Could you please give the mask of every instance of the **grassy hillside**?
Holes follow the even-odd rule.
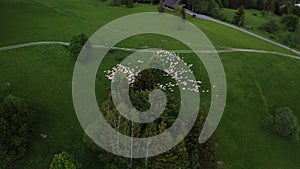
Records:
[[[300,82],[300,60],[274,55],[235,52],[219,54],[225,67],[228,89],[228,97],[224,115],[216,132],[218,147],[218,159],[224,163],[223,168],[246,168],[257,169],[262,168],[266,169],[283,168],[295,169],[300,168],[300,143],[290,143],[261,129],[260,122],[265,115],[277,108],[283,106],[289,106],[300,120],[299,90]],[[74,62],[65,47],[56,45],[45,45],[0,52],[0,82],[11,82],[13,89],[13,94],[23,98],[39,111],[38,121],[31,144],[25,158],[18,168],[30,168],[42,169],[47,168],[54,153],[64,150],[68,151],[83,164],[84,168],[95,169],[102,165],[97,161],[97,155],[87,149],[82,142],[82,131],[73,108],[71,88],[71,84]],[[0,5],[0,19],[6,23],[0,25],[0,46],[36,41],[52,40],[59,41],[68,41],[73,35],[84,32],[90,35],[106,23],[127,14],[146,11],[156,11],[156,6],[144,5],[139,4],[132,9],[110,7],[92,0],[86,1],[77,0],[63,1],[55,0],[49,1],[43,0],[46,4],[40,1],[10,0],[1,0]],[[286,50],[227,27],[211,22],[188,17],[189,21],[195,24],[205,33],[216,47],[221,49],[227,47],[257,49],[291,53]],[[125,47],[133,47],[138,48],[144,45],[151,47],[163,46],[170,49],[181,47],[181,43],[169,40],[167,37],[143,35],[129,39],[118,45]],[[107,56],[104,69],[111,67],[116,63],[115,55]],[[99,75],[98,85],[108,85],[109,81]],[[47,134],[48,138],[42,140],[41,133]],[[195,67],[197,73],[203,71],[201,67]],[[185,60],[189,62],[195,61],[192,57]],[[102,92],[97,93],[100,97]]]
[[[260,35],[265,37],[283,44],[287,45],[289,44],[285,44],[284,40],[283,40],[288,32],[286,26],[281,23],[281,17],[277,15],[273,15],[266,13],[264,16],[261,11],[253,9],[246,9],[245,12],[245,21],[244,28]],[[265,31],[261,29],[262,25],[269,21],[271,19],[276,21],[279,25],[279,29],[277,33],[272,34]],[[236,10],[232,9],[223,8],[222,7],[221,12],[226,20],[226,22],[231,22],[235,14]],[[299,50],[300,48],[300,43],[296,44],[296,49]],[[300,29],[300,22],[298,26]]]

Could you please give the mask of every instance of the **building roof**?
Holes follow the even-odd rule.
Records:
[[[169,7],[175,8],[175,5],[180,3],[181,0],[164,0],[164,5],[168,6]]]

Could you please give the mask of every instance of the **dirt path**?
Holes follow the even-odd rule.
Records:
[[[300,60],[300,57],[288,54],[278,52],[262,50],[252,49],[232,48],[225,48],[227,49],[217,50],[202,50],[198,51],[188,50],[171,50],[177,53],[222,53],[239,52],[258,53],[271,54],[288,57],[291,58],[295,59]],[[32,46],[43,45],[54,45],[52,44],[68,46],[70,44],[67,42],[45,41],[42,41],[40,42],[33,42],[20,44],[2,47],[0,47],[0,51],[4,51],[8,50],[15,49]],[[105,46],[94,46],[94,47],[110,49],[120,50],[136,52],[145,52],[156,53],[157,49],[146,49],[126,48],[117,47]]]
[[[281,44],[271,40],[263,37],[247,30],[241,28],[237,26],[224,22],[210,17],[205,15],[197,14],[191,11],[186,9],[186,13],[193,15],[197,18],[203,19],[205,20],[209,20],[223,25],[240,31],[255,37],[265,41],[273,44],[288,50],[293,52],[299,55],[300,55],[300,52],[296,50],[292,49],[287,46]]]

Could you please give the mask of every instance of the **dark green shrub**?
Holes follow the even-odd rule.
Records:
[[[67,152],[63,151],[63,152],[59,154],[55,154],[52,160],[52,161],[49,166],[49,169],[80,169],[82,168],[81,164],[77,161],[69,154]]]
[[[284,44],[291,48],[295,48],[296,39],[298,35],[294,33],[288,32],[284,33],[281,37],[281,38]]]
[[[6,97],[8,96],[10,92],[12,87],[10,83],[1,83],[0,81],[0,102]]]
[[[81,34],[74,36],[73,37],[71,40],[69,47],[68,46],[71,55],[76,61],[77,59],[77,58],[84,45],[88,40],[89,39],[87,35],[82,33]]]
[[[297,118],[289,108],[285,107],[281,108],[280,108],[275,111],[275,114],[267,117],[263,120],[263,127],[268,130],[276,134],[277,135],[282,137],[290,141],[296,142],[295,141],[299,140],[299,126]]]
[[[295,15],[284,15],[281,20],[281,22],[287,26],[288,30],[288,31],[292,31],[292,32],[296,31],[299,21],[299,18]]]
[[[272,34],[278,31],[279,29],[279,25],[276,20],[272,19],[270,20],[264,24],[263,24],[261,28],[267,32],[272,33]]]
[[[26,149],[29,142],[30,137],[32,133],[34,120],[35,118],[35,112],[28,108],[27,104],[19,98],[10,95],[5,98],[3,103],[0,107],[0,168],[12,168],[17,162],[19,160],[25,155]]]
[[[126,0],[126,7],[129,8],[133,8],[134,7],[133,0]]]

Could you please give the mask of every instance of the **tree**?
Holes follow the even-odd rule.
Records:
[[[256,4],[256,8],[260,10],[264,10],[265,8],[265,0],[257,0]]]
[[[200,169],[216,169],[218,166],[216,158],[216,142],[214,136],[211,136],[205,143],[201,145],[200,151],[199,153],[200,165]]]
[[[190,2],[191,10],[197,13],[207,14],[208,15],[212,16],[216,10],[219,10],[219,6],[217,2],[215,1],[217,0],[191,0]]]
[[[150,168],[161,169],[184,169],[189,167],[189,160],[190,162],[188,155],[187,150],[185,146],[185,142],[183,141],[178,144],[178,145],[174,147],[170,150],[161,154],[151,158],[150,160],[151,160],[152,167]],[[158,127],[159,129],[159,133],[161,133],[167,129],[167,124],[163,122],[162,121]],[[172,136],[169,132],[166,138],[163,139],[167,140],[170,139],[175,136]],[[163,145],[159,144],[161,145],[159,146],[165,146]]]
[[[49,169],[81,169],[82,167],[82,165],[77,161],[69,154],[66,152],[64,151],[59,154],[55,154],[52,160],[52,161],[49,166]]]
[[[270,33],[274,33],[278,31],[279,30],[279,26],[276,20],[272,19],[270,20],[266,23],[262,25],[262,29]]]
[[[263,121],[263,127],[268,130],[290,141],[292,141],[294,142],[299,140],[299,126],[297,118],[289,108],[285,107],[284,107],[276,110],[274,115],[267,116]]]
[[[202,129],[203,123],[203,113],[201,109],[200,109],[198,113],[198,115],[194,125],[193,126],[193,127],[186,137],[185,139],[186,145],[187,150],[189,155],[190,161],[190,169],[199,169],[201,164],[200,163],[200,156],[201,146],[199,143],[198,139]]]
[[[0,81],[0,99],[1,101],[5,99],[9,94],[12,88],[11,84],[9,83],[1,83]]]
[[[233,20],[232,22],[237,25],[239,26],[243,26],[244,25],[245,15],[245,9],[243,5],[241,5],[237,10],[235,13],[235,17],[234,15]]]
[[[139,73],[135,78],[135,80],[132,86],[134,90],[144,90],[142,91],[148,90],[152,90],[154,87],[155,82],[154,77],[152,74],[151,70],[149,69],[145,69],[147,70],[144,70],[140,72]]]
[[[72,37],[70,44],[68,48],[72,57],[76,60],[77,60],[77,58],[80,52],[85,44],[88,40],[89,39],[87,35],[83,33],[79,33],[81,34]],[[87,59],[85,58],[81,58],[81,60]]]
[[[27,145],[28,145],[30,137],[32,133],[35,116],[35,112],[28,107],[28,106],[22,99],[9,95],[5,99],[2,105],[0,105],[0,168],[10,168],[18,160],[22,158],[25,154]]]
[[[127,0],[126,3],[126,7],[129,8],[133,8],[134,7],[133,0]]]
[[[163,13],[164,13],[165,9],[164,7],[163,0],[160,0],[160,2],[158,6],[158,12]]]
[[[268,0],[266,3],[265,7],[266,11],[273,13],[275,12],[275,4],[274,0]]]
[[[182,19],[186,19],[186,13],[184,8],[183,5],[180,12]]]
[[[281,22],[287,26],[288,30],[288,31],[293,32],[295,32],[298,26],[299,20],[299,18],[295,15],[284,15],[281,20]]]

